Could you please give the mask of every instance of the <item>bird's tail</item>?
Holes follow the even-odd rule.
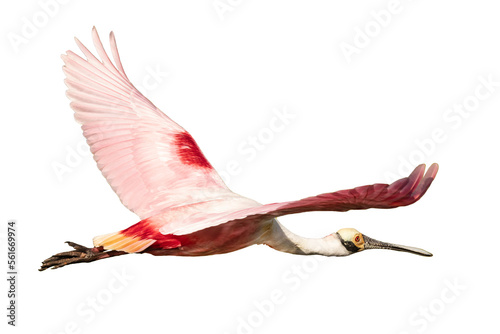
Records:
[[[94,247],[101,247],[106,250],[110,250],[121,251],[128,253],[137,253],[143,251],[156,242],[156,240],[152,239],[145,239],[138,236],[129,236],[121,231],[113,233],[97,236],[93,238]]]

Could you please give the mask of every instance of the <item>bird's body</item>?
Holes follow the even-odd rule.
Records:
[[[313,196],[299,200],[265,205],[234,193],[229,189],[205,157],[190,134],[158,109],[134,87],[125,74],[118,52],[114,35],[109,34],[114,65],[109,58],[94,27],[92,33],[93,41],[101,60],[97,59],[83,44],[76,40],[87,60],[70,51],[64,56],[67,91],[77,121],[82,124],[82,129],[98,167],[124,205],[140,217],[140,221],[123,230],[95,237],[93,249],[70,243],[76,250],[57,254],[43,262],[41,270],[60,267],[72,263],[89,262],[109,257],[133,253],[147,253],[155,255],[198,256],[227,253],[256,244],[265,244],[279,251],[307,255],[345,256],[368,248],[384,248],[404,251],[426,256],[432,254],[417,248],[382,243],[367,237],[353,229],[343,229],[319,239],[303,238],[286,229],[276,218],[280,216],[310,211],[343,211],[373,208],[393,208],[412,204],[422,197],[436,176],[438,168],[434,163],[424,175],[425,165],[420,165],[407,177],[390,184],[377,184]]]
[[[272,219],[263,220],[256,224],[243,224],[236,222],[218,224],[210,228],[194,231],[183,235],[174,233],[161,234],[160,229],[167,229],[173,231],[180,227],[202,222],[206,217],[217,216],[223,216],[229,214],[235,210],[255,207],[259,204],[252,200],[244,198],[233,197],[229,199],[221,199],[180,206],[170,209],[163,213],[145,219],[117,233],[94,238],[95,246],[103,246],[107,249],[124,250],[135,252],[145,251],[160,255],[197,256],[219,254],[234,251],[255,244],[262,243],[265,233],[272,224]],[[144,245],[141,249],[133,250],[134,244],[127,244],[126,240],[131,240],[140,236],[139,242],[146,240],[151,240],[152,244],[148,246]]]

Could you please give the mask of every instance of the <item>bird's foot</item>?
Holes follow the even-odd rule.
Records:
[[[100,259],[100,255],[103,254],[103,248],[101,247],[88,248],[72,242],[65,242],[70,246],[74,248],[74,251],[69,251],[58,253],[43,261],[41,267],[38,271],[43,271],[49,268],[56,269],[64,266],[69,264],[81,262],[91,262]]]

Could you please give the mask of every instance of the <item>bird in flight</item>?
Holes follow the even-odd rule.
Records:
[[[60,268],[69,264],[87,262],[134,253],[146,253],[154,255],[199,256],[227,253],[256,244],[264,244],[279,251],[303,255],[346,256],[369,249],[387,249],[427,256],[433,255],[420,248],[398,245],[375,240],[351,228],[345,228],[321,238],[305,238],[293,233],[278,222],[277,217],[311,211],[343,211],[376,208],[386,209],[409,205],[419,200],[425,193],[437,174],[438,165],[433,163],[425,173],[425,165],[419,165],[410,175],[391,184],[374,184],[310,197],[298,200],[264,205],[230,191],[205,157],[190,134],[161,111],[135,88],[126,76],[120,59],[114,34],[109,35],[113,63],[106,52],[94,26],[91,37],[100,60],[95,56],[76,38],[76,42],[86,59],[70,51],[63,55],[65,82],[75,118],[80,124],[98,167],[123,204],[141,218],[139,222],[120,231],[93,237],[93,247],[89,248],[68,241],[73,250],[56,254],[42,262],[40,270]]]

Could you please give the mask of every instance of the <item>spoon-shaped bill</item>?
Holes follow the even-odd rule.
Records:
[[[386,249],[405,252],[428,257],[433,256],[433,254],[422,249],[416,247],[406,246],[395,244],[388,243],[379,241],[363,235],[364,241],[364,249]]]

